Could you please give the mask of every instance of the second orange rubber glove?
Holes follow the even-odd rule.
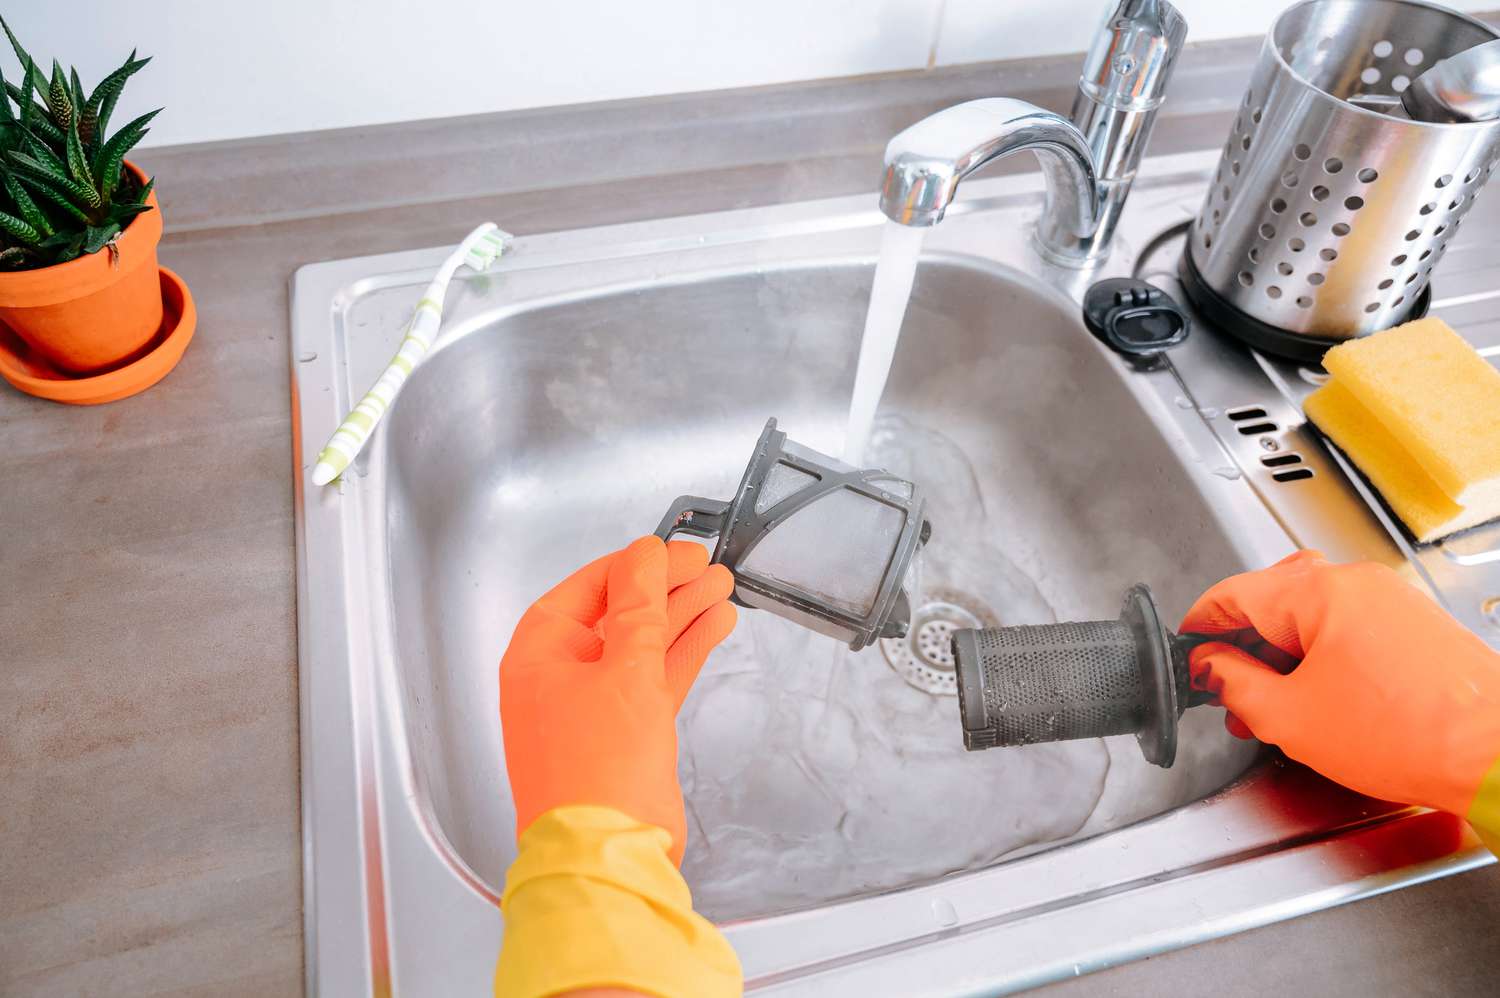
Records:
[[[706,548],[688,541],[667,543],[645,536],[624,549],[589,564],[539,599],[521,618],[500,666],[500,702],[506,763],[517,814],[518,837],[542,814],[567,804],[610,807],[643,823],[666,829],[672,836],[671,858],[680,864],[686,837],[684,806],[678,779],[675,715],[709,653],[734,627],[737,612],[727,601],[734,578],[722,565],[709,566]]]
[[[1234,576],[1210,588],[1186,614],[1181,630],[1225,638],[1193,649],[1194,685],[1216,694],[1232,715],[1227,722],[1232,733],[1279,745],[1287,755],[1356,790],[1382,799],[1437,808],[1483,823],[1475,815],[1500,777],[1500,655],[1388,568],[1374,564],[1332,565],[1315,552],[1303,551],[1265,570]]]

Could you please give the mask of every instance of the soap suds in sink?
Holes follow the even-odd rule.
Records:
[[[955,698],[931,696],[912,687],[886,666],[875,648],[855,654],[833,640],[767,614],[745,613],[735,636],[718,651],[685,706],[678,726],[682,745],[680,771],[689,814],[689,840],[684,868],[699,910],[717,920],[763,914],[909,884],[989,864],[1015,848],[1072,835],[1084,825],[1103,789],[1109,754],[1098,740],[975,753],[963,750]]]
[[[1094,740],[972,753],[963,750],[956,698],[916,690],[888,667],[876,647],[859,652],[766,613],[743,612],[738,630],[712,657],[679,717],[681,777],[689,814],[689,840],[683,868],[700,911],[718,920],[765,914],[898,887],[988,865],[1016,849],[1069,837],[1084,827],[1103,792],[1110,756],[1102,742]],[[975,476],[964,454],[944,436],[887,416],[876,426],[869,463],[916,481],[926,490],[935,533],[922,558],[921,585],[967,592],[1008,624],[1048,622],[1056,618],[1036,588],[984,530],[984,508]]]

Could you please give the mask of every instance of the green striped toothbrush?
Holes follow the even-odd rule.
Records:
[[[443,264],[418,303],[397,352],[381,376],[339,426],[318,456],[312,475],[313,484],[320,486],[330,483],[345,470],[361,450],[406,380],[431,347],[440,328],[443,301],[449,282],[460,267],[466,265],[476,272],[486,271],[501,255],[514,237],[487,221],[473,230]]]

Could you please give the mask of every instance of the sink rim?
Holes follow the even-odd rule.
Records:
[[[493,894],[448,862],[436,844],[440,835],[410,803],[414,791],[402,719],[393,715],[395,672],[388,627],[368,628],[357,618],[390,600],[384,571],[371,571],[371,552],[385,550],[380,498],[365,476],[379,482],[384,439],[342,492],[309,492],[303,458],[314,454],[349,402],[345,331],[338,327],[337,306],[368,287],[419,284],[447,250],[433,249],[303,267],[294,278],[292,351],[299,644],[302,712],[304,880],[308,987],[313,992],[374,984],[383,965],[418,976],[434,963],[409,941],[424,904],[462,920],[458,940],[489,937],[497,945]],[[1472,840],[1389,870],[1352,865],[1346,879],[1318,877],[1325,859],[1354,860],[1382,835],[1424,842],[1429,828],[1447,818],[1352,796],[1300,769],[1266,764],[1212,797],[1114,832],[931,884],[726,925],[726,932],[745,958],[748,986],[780,991],[862,979],[883,994],[903,979],[919,991],[933,988],[929,962],[909,957],[944,949],[943,964],[989,986],[1028,986],[1071,972],[1057,961],[1035,960],[1027,973],[994,965],[997,932],[1014,939],[1086,901],[1095,912],[1150,898],[1167,905],[1202,902],[1195,878],[1253,874],[1257,863],[1291,863],[1300,879],[1287,884],[1302,900],[1256,901],[1254,890],[1237,895],[1246,905],[1196,929],[1162,928],[1148,947],[1123,951],[1095,924],[1092,950],[1076,935],[1069,943],[1089,969],[1492,861]],[[580,230],[528,239],[512,266],[530,269],[733,246],[746,242],[880,225],[872,197],[865,196]],[[1280,826],[1256,811],[1261,839],[1201,860],[1195,867],[1154,869],[1142,850],[1164,826],[1215,805],[1261,808],[1308,789],[1340,801],[1353,821],[1311,823],[1283,815]],[[1062,852],[1102,856],[1110,868],[1140,875],[1033,905],[1014,911],[970,890],[1010,869],[1047,867],[1038,880],[1055,883]],[[1031,175],[970,182],[951,215],[1027,214],[1041,198],[1039,178]],[[1195,201],[1217,157],[1210,152],[1148,160],[1137,183],[1136,209],[1152,189],[1187,184]],[[848,922],[855,905],[902,937],[829,940],[829,932]],[[1024,260],[988,262],[1057,287],[1067,285],[1069,274]],[[932,900],[957,896],[964,917],[952,927],[933,922]],[[1272,521],[1262,501],[1240,483],[1251,504],[1240,509]],[[486,324],[465,316],[454,330],[470,332]],[[1039,958],[1048,952],[1039,938],[1026,950]],[[801,940],[809,951],[788,957],[790,945]],[[451,882],[435,886],[434,871],[445,870]],[[307,364],[297,359],[310,351],[322,358]],[[1136,211],[1135,233],[1155,231],[1141,223]],[[1193,432],[1187,424],[1171,427],[1179,436]]]

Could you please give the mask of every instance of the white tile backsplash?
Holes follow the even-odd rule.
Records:
[[[944,65],[1084,51],[1112,4],[1099,0],[945,0],[936,51],[938,64]],[[1189,42],[1249,35],[1263,35],[1281,11],[1291,5],[1290,0],[1171,0],[1189,23]],[[1446,5],[1459,10],[1487,10],[1500,6],[1500,0],[1451,0]]]
[[[152,107],[165,106],[145,144],[170,144],[890,71],[946,64],[1082,51],[1102,16],[1106,0],[523,0],[68,0],[30,0],[7,9],[6,17],[40,62],[73,62],[90,85],[121,62],[132,47],[156,58],[129,85],[116,122]],[[1283,4],[1278,0],[1179,0],[1191,26],[1190,40],[1263,32]],[[1468,10],[1495,6],[1500,0],[1458,0]],[[15,62],[0,44],[7,78],[16,79]]]
[[[7,6],[6,17],[36,59],[48,66],[54,56],[77,65],[88,86],[122,62],[132,47],[156,58],[132,80],[118,114],[126,115],[165,105],[146,143],[167,144],[918,68],[927,65],[940,0],[862,0],[855,4],[815,0],[359,0],[76,0],[35,2]],[[7,79],[16,80],[15,61],[0,39]]]

